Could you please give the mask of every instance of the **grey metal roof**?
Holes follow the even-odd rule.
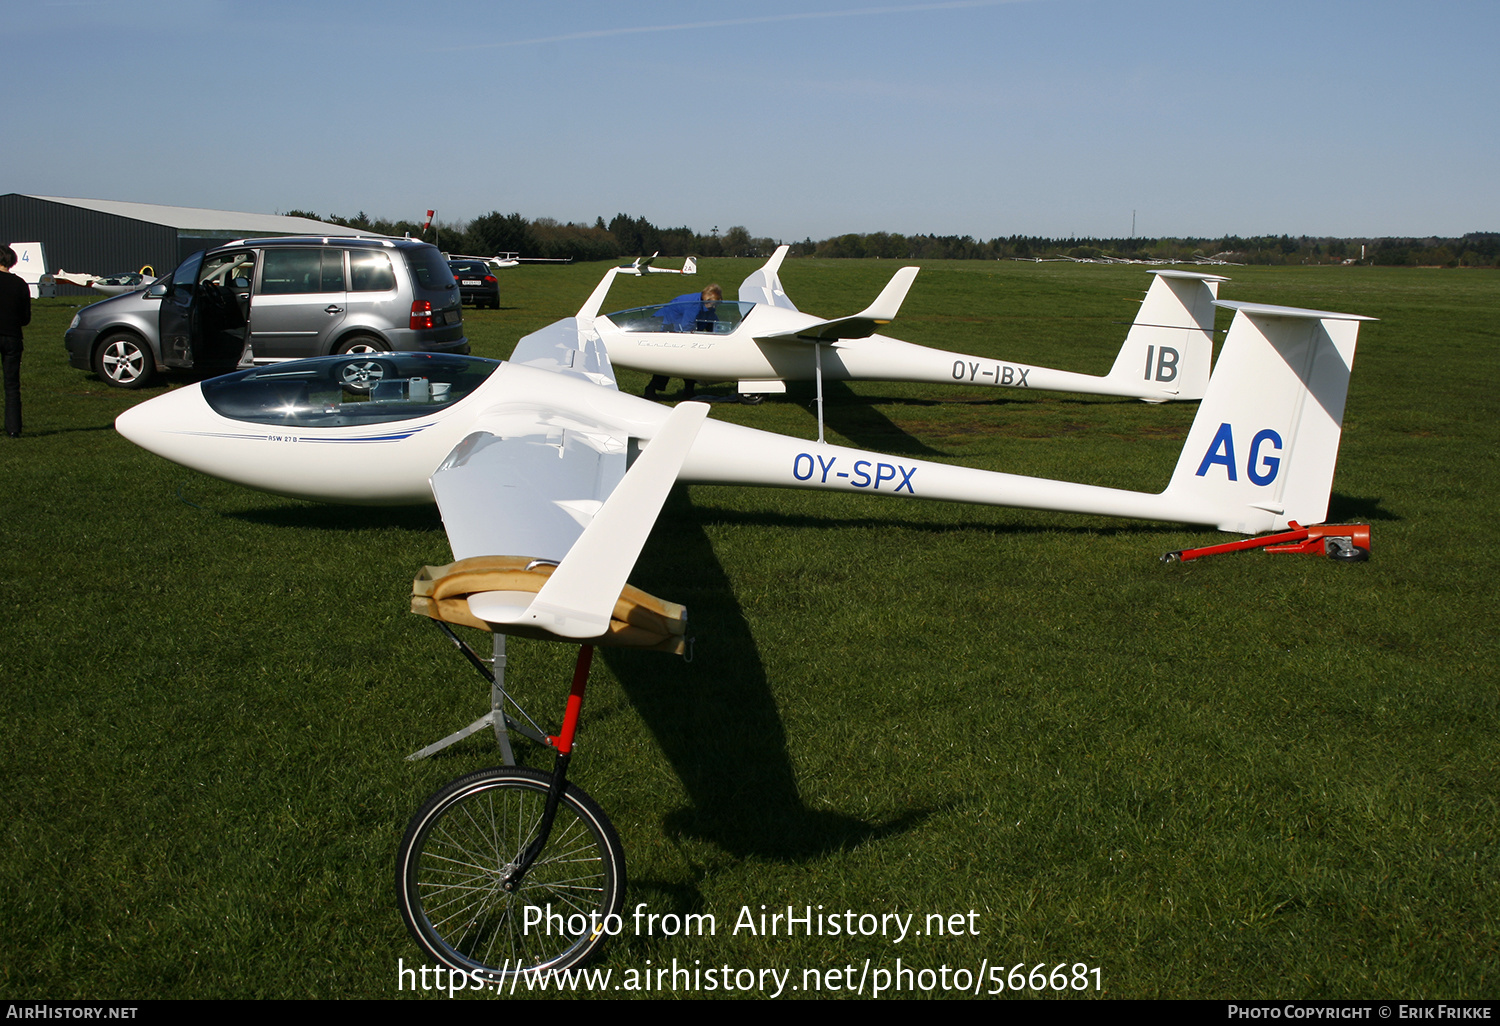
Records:
[[[373,236],[379,233],[348,227],[338,226],[307,218],[247,212],[228,211],[109,200],[59,197],[22,194],[38,200],[67,205],[170,227],[180,231],[229,232],[244,234]]]

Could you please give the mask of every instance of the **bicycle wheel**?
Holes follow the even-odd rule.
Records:
[[[430,956],[450,968],[502,980],[516,973],[568,968],[590,957],[608,935],[620,932],[618,916],[626,889],[622,844],[606,816],[586,793],[569,783],[560,802],[547,844],[516,890],[507,893],[501,885],[507,871],[518,861],[540,825],[551,775],[523,767],[488,769],[454,781],[432,797],[411,821],[398,855],[396,884],[401,912],[415,940]]]

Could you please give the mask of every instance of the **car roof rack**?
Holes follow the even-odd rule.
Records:
[[[325,236],[290,236],[268,237],[250,237],[228,241],[216,248],[256,243],[317,244],[351,243],[394,248],[398,243],[406,240],[383,236],[348,236],[329,235]]]

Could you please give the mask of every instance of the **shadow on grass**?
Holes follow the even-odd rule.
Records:
[[[947,454],[920,441],[898,426],[877,408],[887,400],[856,395],[843,381],[824,381],[824,419],[826,428],[848,439],[857,447],[908,456],[943,456]],[[808,409],[814,420],[817,415],[815,386],[807,383],[790,384],[786,398]],[[929,401],[915,400],[922,405],[938,405]]]
[[[936,409],[959,407],[966,409],[1001,408],[1018,402],[1021,409],[1033,404],[1032,397],[1007,389],[995,389],[998,394],[983,398],[953,396],[940,399],[905,396],[868,396],[856,394],[842,381],[824,381],[825,427],[847,439],[853,446],[894,455],[922,457],[944,457],[952,454],[928,445],[886,416],[880,407],[897,407],[905,409]],[[1135,402],[1114,397],[1076,398],[1046,394],[1044,400],[1052,408],[1118,406]],[[816,420],[816,388],[810,383],[790,383],[785,399],[805,409]]]
[[[990,535],[1026,536],[1031,535],[1072,535],[1086,537],[1140,536],[1183,533],[1199,530],[1211,533],[1212,528],[1181,524],[1143,522],[1121,525],[1071,525],[1023,523],[1003,524],[982,524],[966,521],[936,522],[909,521],[896,517],[844,517],[731,510],[705,507],[696,514],[700,521],[726,525],[823,530],[856,529],[888,529],[897,525],[904,531],[946,535],[955,532],[977,532]]]
[[[1334,492],[1331,496],[1329,506],[1329,523],[1354,522],[1400,522],[1404,518],[1382,508],[1383,499],[1350,496]]]
[[[82,432],[114,432],[113,420],[105,423],[96,425],[82,425],[59,428],[36,429],[25,427],[22,438],[39,438],[52,436],[74,434]]]
[[[306,528],[327,531],[360,531],[393,528],[416,531],[442,531],[442,520],[435,505],[365,507],[359,506],[339,506],[309,503],[305,505],[281,505],[269,508],[219,512],[224,516],[266,526]],[[180,494],[178,498],[190,505],[196,505]]]
[[[808,809],[799,794],[785,733],[755,641],[685,490],[674,490],[655,533],[633,575],[643,589],[684,602],[690,609],[690,633],[698,638],[692,663],[613,648],[600,651],[682,781],[693,804],[666,815],[663,829],[669,834],[707,839],[732,854],[790,861],[812,858],[904,831],[934,811],[920,810],[884,824],[872,824],[841,813]]]

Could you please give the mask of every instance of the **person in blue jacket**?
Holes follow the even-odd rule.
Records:
[[[722,300],[722,290],[718,284],[710,284],[699,293],[689,293],[674,298],[662,307],[660,313],[663,323],[664,330],[676,332],[703,332],[712,333],[718,320],[716,310],[717,303]],[[655,375],[642,393],[646,398],[654,400],[659,399],[658,392],[667,387],[669,379],[667,375]],[[684,379],[684,397],[690,399],[695,395],[696,380]]]

